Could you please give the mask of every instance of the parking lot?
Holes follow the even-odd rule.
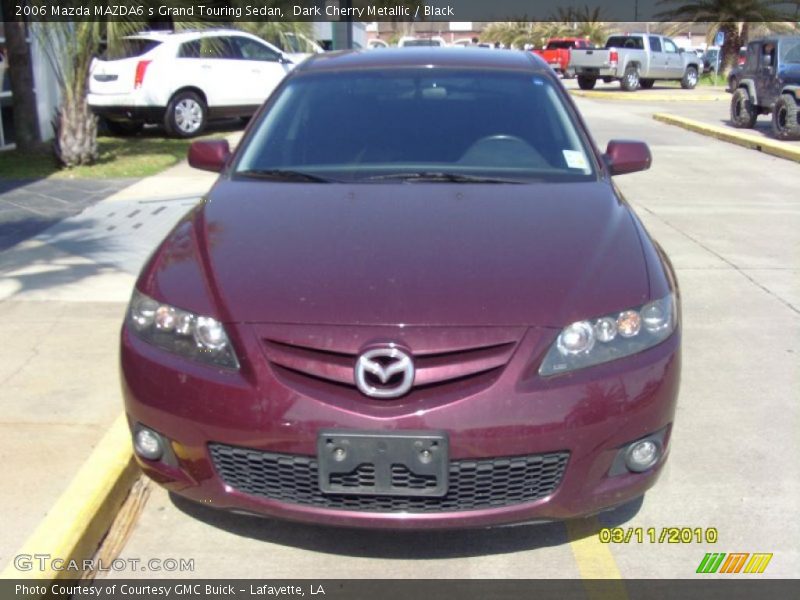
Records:
[[[642,500],[583,522],[546,524],[472,531],[391,533],[314,527],[219,512],[172,497],[155,485],[119,556],[125,558],[194,559],[194,570],[169,576],[309,578],[466,578],[573,577],[691,578],[706,552],[773,553],[765,577],[794,577],[800,570],[800,525],[794,516],[800,511],[800,396],[800,266],[800,199],[797,194],[798,164],[653,121],[652,113],[664,110],[704,119],[724,119],[728,105],[722,102],[649,103],[641,91],[642,100],[575,99],[600,147],[613,138],[643,139],[654,153],[652,170],[619,178],[618,185],[656,241],[664,247],[676,267],[683,301],[683,378],[669,461],[659,483]],[[148,193],[165,204],[150,234],[110,246],[98,242],[121,217],[103,203],[55,227],[62,228],[39,239],[36,248],[18,246],[0,254],[3,279],[2,331],[10,355],[23,350],[29,361],[3,373],[5,390],[20,409],[4,416],[3,430],[17,436],[18,444],[3,444],[3,454],[19,465],[22,452],[32,452],[37,470],[52,470],[52,464],[28,438],[27,427],[56,436],[65,453],[53,490],[62,487],[121,406],[114,355],[119,323],[133,277],[153,241],[211,182],[180,170],[173,191],[140,189],[116,200],[121,211],[137,210]],[[4,491],[4,506],[14,506],[17,523],[2,549],[6,561],[48,507],[48,495],[37,501],[36,476],[27,483],[34,501],[24,508]],[[76,353],[74,339],[87,312],[98,317],[92,336],[97,353]],[[19,323],[31,322],[43,340],[50,335],[58,347],[25,349]],[[73,384],[72,403],[41,377],[66,351],[71,362],[56,373],[58,388]],[[660,535],[667,528],[701,529],[702,542],[670,543]],[[633,533],[626,542],[602,544],[596,534],[598,527],[620,527]],[[78,222],[84,228],[79,239],[98,239],[97,245],[79,244],[68,232]],[[73,446],[65,428],[77,424],[87,437]],[[155,573],[131,569],[112,572],[113,577],[152,577]],[[21,251],[37,258],[39,271],[23,266]],[[37,307],[59,317],[43,325],[36,315]],[[706,541],[709,528],[719,533],[716,544]],[[60,330],[66,321],[74,329],[71,337]],[[54,274],[50,264],[66,265]],[[64,274],[77,267],[84,275]]]

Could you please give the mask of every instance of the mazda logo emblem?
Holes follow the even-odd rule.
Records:
[[[358,357],[355,368],[355,382],[359,390],[367,396],[378,398],[395,398],[406,394],[411,388],[413,384],[415,373],[413,362],[409,354],[392,345],[387,347],[374,348],[366,351]]]

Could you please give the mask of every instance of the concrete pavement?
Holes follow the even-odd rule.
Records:
[[[67,217],[80,213],[84,209],[134,183],[136,179],[97,179],[93,180],[45,179],[32,181],[2,179],[0,183],[0,252],[23,240],[35,235]]]
[[[2,392],[0,423],[0,455],[9,484],[0,488],[0,503],[6,516],[0,548],[0,564],[6,564],[52,506],[122,408],[117,366],[119,329],[130,292],[142,262],[179,217],[194,204],[214,180],[214,175],[197,172],[182,164],[156,176],[139,181],[0,254],[0,354],[0,385]]]

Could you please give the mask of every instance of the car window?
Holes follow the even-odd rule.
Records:
[[[674,42],[666,38],[664,38],[663,43],[664,51],[668,53],[677,53],[678,51],[677,47],[674,43]]]
[[[644,45],[643,38],[639,36],[611,36],[607,41],[605,47],[610,49],[611,47],[618,48],[644,49]]]
[[[781,62],[785,64],[800,64],[800,40],[793,40],[782,43],[781,48]]]
[[[255,133],[247,142],[235,171],[292,170],[353,182],[377,176],[415,172],[458,173],[472,176],[513,178],[521,181],[545,179],[585,180],[594,174],[590,151],[560,93],[547,77],[520,72],[494,73],[464,69],[407,69],[402,70],[308,74],[290,79],[269,110],[256,125]]]
[[[763,67],[771,66],[775,66],[776,49],[774,44],[770,43],[771,44],[764,44],[762,47],[762,51],[761,55],[760,64]]]
[[[568,41],[556,41],[548,43],[546,48],[547,50],[562,49],[570,49],[577,46],[576,42]]]
[[[653,52],[662,52],[661,42],[659,38],[655,36],[650,36],[649,39],[650,50]]]
[[[264,61],[277,62],[280,58],[280,54],[263,44],[249,38],[237,36],[232,39],[238,47],[240,57],[245,60]]]
[[[179,58],[225,59],[235,59],[240,57],[238,49],[232,42],[231,38],[227,36],[209,36],[181,44],[178,55]]]
[[[160,40],[141,38],[125,38],[118,44],[106,49],[106,43],[101,44],[103,47],[100,54],[102,59],[107,60],[114,60],[139,57],[160,46],[162,42]]]
[[[746,53],[745,64],[745,68],[750,69],[754,69],[757,67],[759,54],[759,44],[750,44],[747,48]]]

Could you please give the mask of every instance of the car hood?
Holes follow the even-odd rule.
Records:
[[[171,257],[152,273],[172,295],[196,294],[202,288],[194,281],[180,282],[189,273],[200,272],[218,315],[226,321],[323,324],[494,325],[534,325],[560,327],[570,322],[639,305],[648,300],[649,285],[641,238],[628,205],[618,199],[608,182],[518,185],[419,183],[397,183],[352,185],[245,182],[220,179],[205,203],[190,219],[198,251],[178,255],[201,264],[188,270],[168,247],[184,242],[167,240],[162,253]],[[187,308],[199,305],[189,297],[166,300]]]

